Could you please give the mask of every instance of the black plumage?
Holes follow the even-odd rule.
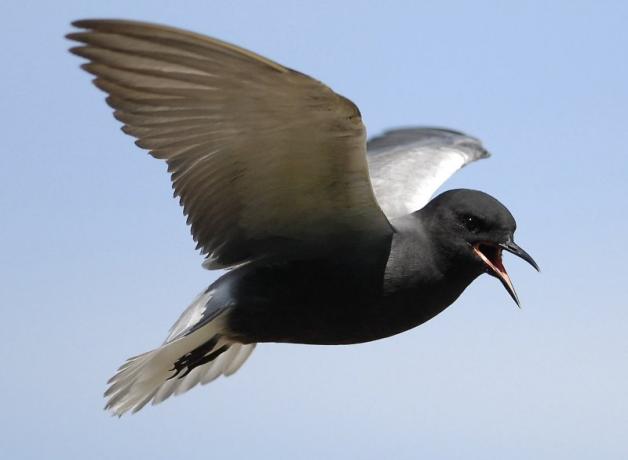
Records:
[[[82,20],[73,24],[83,30],[67,36],[80,44],[70,51],[90,61],[82,67],[95,76],[94,83],[106,93],[124,132],[137,138],[137,144],[165,162],[198,247],[205,256],[206,269],[229,268],[228,272],[201,293],[181,315],[162,346],[128,360],[109,381],[107,408],[117,415],[132,411],[237,371],[260,341],[317,344],[353,344],[392,336],[425,322],[453,303],[474,279],[485,271],[498,278],[518,304],[518,298],[502,263],[502,250],[512,252],[537,267],[531,257],[514,243],[515,219],[501,203],[483,192],[455,189],[430,200],[430,196],[455,170],[489,155],[479,140],[454,130],[424,127],[396,129],[366,143],[366,131],[355,104],[314,79],[238,47],[208,37],[163,26],[120,20]]]

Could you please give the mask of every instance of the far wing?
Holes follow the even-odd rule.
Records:
[[[441,185],[456,171],[469,163],[490,156],[479,140],[459,132],[438,128],[417,127],[392,130],[369,141],[367,145],[369,169],[372,184],[378,203],[386,215],[390,219],[411,213],[421,208],[428,202],[435,191]]]

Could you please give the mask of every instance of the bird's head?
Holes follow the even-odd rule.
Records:
[[[478,275],[485,272],[499,279],[518,306],[519,300],[502,261],[502,254],[504,250],[516,255],[526,261],[538,271],[538,266],[531,256],[514,242],[515,220],[507,208],[494,198],[483,192],[464,189],[458,189],[445,192],[432,200],[423,210],[429,215],[430,231],[440,248],[448,254],[448,259],[454,264],[463,264],[465,269],[470,270]]]

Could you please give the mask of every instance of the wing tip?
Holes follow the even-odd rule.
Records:
[[[93,18],[83,18],[85,19],[80,19],[72,21],[70,23],[72,27],[78,28],[87,29],[91,28],[90,24],[96,21],[99,21],[99,19]]]
[[[468,159],[465,164],[476,160],[488,158],[492,155],[482,144],[480,140],[461,131],[443,127],[433,126],[408,126],[386,130],[380,135],[376,136],[368,141],[369,153],[374,153],[401,146],[424,142],[428,144],[431,142],[440,145],[446,145],[457,148],[467,155]]]
[[[81,29],[88,29],[95,30],[103,27],[103,26],[119,24],[132,24],[130,23],[145,24],[138,21],[134,21],[112,18],[84,18],[76,20],[70,22],[71,26]]]
[[[475,151],[473,154],[473,160],[478,160],[490,158],[493,155],[480,143],[478,143],[475,147]]]

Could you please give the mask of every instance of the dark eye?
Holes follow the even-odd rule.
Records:
[[[462,222],[466,229],[470,231],[471,232],[476,233],[481,230],[482,226],[482,221],[478,218],[474,216],[470,215],[465,215],[463,216],[462,217]]]

